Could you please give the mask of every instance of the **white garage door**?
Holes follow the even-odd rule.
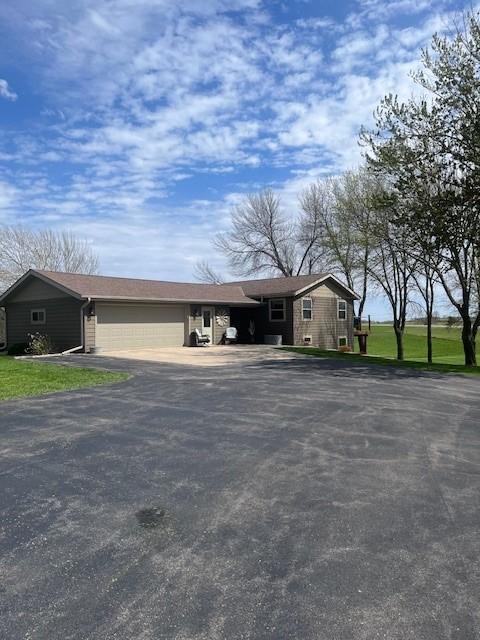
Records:
[[[166,346],[183,346],[184,340],[185,306],[163,305],[107,304],[96,303],[96,346],[110,350],[123,349],[150,348]]]

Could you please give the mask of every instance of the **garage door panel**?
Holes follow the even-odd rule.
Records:
[[[96,345],[106,349],[128,349],[167,346],[182,346],[184,341],[185,307],[180,305],[175,306],[147,305],[109,305],[97,303],[96,308],[97,323],[96,330]]]

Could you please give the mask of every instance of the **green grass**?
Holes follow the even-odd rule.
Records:
[[[122,381],[128,378],[128,374],[111,372],[88,368],[82,368],[27,361],[20,361],[8,356],[0,356],[0,401],[23,397],[40,395],[52,392],[77,389],[78,388]]]
[[[480,375],[480,367],[470,368],[463,365],[443,363],[437,363],[430,365],[426,362],[411,360],[397,361],[390,357],[370,356],[363,356],[357,353],[343,353],[335,351],[327,351],[312,347],[281,347],[282,350],[305,354],[310,356],[346,360],[356,366],[368,363],[388,366],[401,367],[401,368],[452,374],[452,373],[463,374]]]
[[[434,326],[432,331],[433,335],[433,358],[435,363],[463,365],[464,361],[464,356],[461,338],[461,328],[448,328],[444,326]],[[393,328],[388,325],[373,325],[368,339],[368,351],[369,355],[395,358],[396,354],[396,342]],[[405,359],[423,362],[427,361],[426,326],[407,326],[405,330],[404,341]]]

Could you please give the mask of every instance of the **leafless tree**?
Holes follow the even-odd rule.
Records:
[[[232,211],[231,228],[217,237],[215,243],[218,250],[226,256],[232,271],[241,276],[249,276],[265,273],[279,274],[287,277],[307,273],[314,273],[319,270],[322,257],[322,251],[319,239],[322,231],[320,221],[316,213],[302,210],[296,218],[286,216],[282,209],[279,197],[271,190],[267,189],[258,194],[251,194]]]
[[[300,206],[308,217],[317,220],[321,232],[316,239],[322,249],[321,253],[329,269],[338,273],[346,282],[350,288],[360,292],[360,299],[357,312],[361,317],[367,297],[368,279],[368,264],[371,247],[370,234],[370,203],[372,192],[376,187],[374,180],[363,170],[356,172],[348,172],[336,178],[328,178],[309,185],[300,196]]]
[[[194,273],[194,277],[200,282],[211,284],[221,284],[224,280],[223,276],[219,273],[215,271],[207,261],[200,261],[196,263]]]
[[[74,234],[67,232],[57,232],[47,229],[37,231],[21,226],[0,226],[0,290],[6,289],[25,272],[32,268],[56,271],[93,274],[98,272],[98,258],[86,241],[78,238]]]

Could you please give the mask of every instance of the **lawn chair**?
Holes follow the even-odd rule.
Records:
[[[235,342],[237,342],[238,336],[238,332],[236,328],[237,327],[228,327],[225,332],[225,344],[231,344]]]
[[[202,335],[197,328],[191,332],[190,337],[190,345],[195,347],[208,345],[210,342],[210,337],[207,335]]]

